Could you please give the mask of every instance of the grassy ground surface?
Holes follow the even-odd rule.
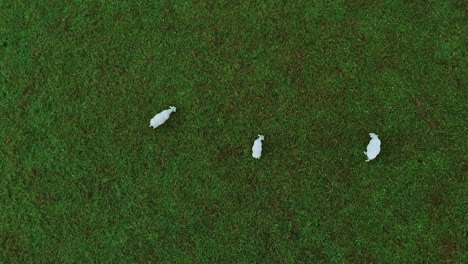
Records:
[[[174,0],[170,1],[0,0],[0,149],[0,263],[260,263],[467,263],[466,184],[467,158],[466,114],[467,90],[467,3],[463,1],[406,0],[258,1],[202,1]],[[363,162],[370,131],[379,135],[383,145],[380,155],[370,163]],[[155,130],[148,128],[150,118],[171,104],[179,108],[167,123]],[[261,160],[251,158],[251,147],[258,134],[266,135]]]

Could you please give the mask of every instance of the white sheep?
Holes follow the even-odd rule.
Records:
[[[254,141],[254,144],[252,148],[252,155],[254,158],[259,159],[261,157],[262,147],[262,142],[260,141],[264,140],[264,136],[260,134],[258,139]]]
[[[172,106],[170,106],[170,109],[165,110],[157,114],[150,120],[150,124],[149,127],[153,127],[153,129],[154,129],[161,125],[169,119],[170,115],[172,112],[176,112],[176,107]]]
[[[377,155],[379,154],[380,150],[381,141],[379,140],[378,135],[377,135],[373,133],[369,133],[371,139],[368,145],[367,146],[367,153],[365,150],[364,153],[368,159],[365,161],[367,162],[376,158]]]

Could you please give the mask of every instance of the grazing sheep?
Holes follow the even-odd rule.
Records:
[[[379,140],[378,135],[374,134],[375,133],[370,133],[371,140],[367,146],[367,153],[365,150],[364,154],[369,158],[365,161],[367,162],[376,158],[377,155],[379,154],[380,150],[381,141]]]
[[[176,112],[176,107],[172,106],[170,106],[170,109],[165,110],[157,114],[150,120],[150,124],[149,127],[153,127],[153,129],[154,129],[161,125],[166,121],[169,119],[170,115],[172,112]]]
[[[254,144],[252,148],[252,155],[254,158],[259,159],[261,157],[262,147],[262,142],[260,141],[264,140],[264,136],[260,134],[258,139],[254,141]]]

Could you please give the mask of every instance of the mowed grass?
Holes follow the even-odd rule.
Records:
[[[45,1],[0,1],[0,151],[0,263],[463,263],[467,263],[466,187],[467,39],[466,14],[468,7],[465,1],[342,0],[322,1],[224,1],[141,1]],[[367,164],[363,153],[371,132],[377,133],[382,141],[381,155]],[[165,124],[154,130],[148,127],[150,118],[172,104],[178,109]],[[251,147],[258,134],[265,135],[261,160],[251,158]]]

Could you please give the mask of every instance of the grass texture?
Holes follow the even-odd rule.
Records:
[[[467,1],[403,0],[371,1],[360,0],[290,1],[104,0],[0,0],[0,263],[467,263],[467,139]],[[376,159],[366,164],[364,152],[371,131],[382,140],[382,151]],[[148,127],[151,117],[174,104],[178,109],[165,124],[154,130]],[[258,134],[265,135],[261,160],[251,158],[251,147]]]

